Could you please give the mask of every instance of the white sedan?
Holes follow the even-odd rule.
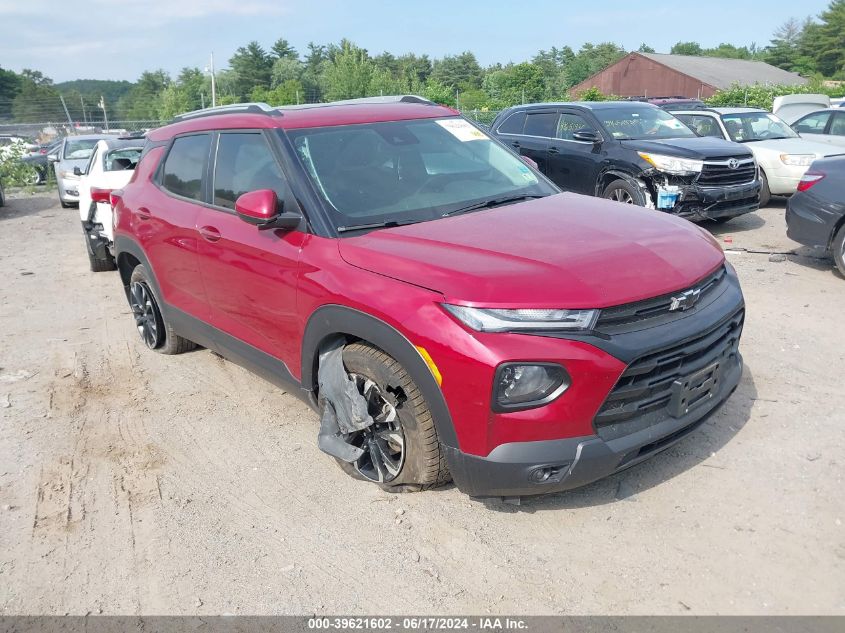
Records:
[[[96,145],[85,169],[80,171],[79,189],[79,211],[86,242],[87,250],[92,271],[97,272],[115,269],[113,254],[113,231],[112,210],[110,195],[112,191],[123,188],[129,181],[143,149],[144,138],[116,138],[99,140]]]

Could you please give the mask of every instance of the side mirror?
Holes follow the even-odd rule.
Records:
[[[286,213],[281,211],[277,195],[273,190],[263,189],[245,193],[238,198],[235,203],[235,211],[242,220],[256,226],[261,230],[272,229],[293,230],[299,226],[302,217],[297,213]]]
[[[58,154],[53,153],[55,154],[48,154],[47,156],[47,160],[52,163],[58,162],[59,160]]]
[[[521,160],[526,164],[531,167],[539,171],[539,167],[537,163],[531,158],[527,156],[521,155],[520,156]]]
[[[77,166],[76,165],[73,169],[73,174],[77,176],[82,176],[83,174],[82,170]]]
[[[573,139],[577,141],[593,143],[594,144],[601,143],[602,139],[600,135],[596,131],[587,129],[584,129],[573,132]]]

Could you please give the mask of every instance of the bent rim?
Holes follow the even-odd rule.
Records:
[[[371,481],[384,483],[392,481],[400,474],[405,461],[405,439],[402,425],[394,405],[373,380],[358,374],[349,374],[356,384],[360,394],[367,400],[368,412],[375,422],[370,427],[350,435],[347,440],[351,444],[363,450],[363,454],[353,465],[362,477]]]

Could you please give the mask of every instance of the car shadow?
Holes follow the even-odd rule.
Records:
[[[479,499],[488,509],[508,513],[522,512],[533,513],[543,511],[585,508],[611,504],[636,501],[636,495],[658,486],[693,468],[730,469],[729,465],[718,463],[718,452],[740,432],[750,418],[752,408],[758,397],[752,370],[746,365],[740,382],[733,394],[702,426],[668,449],[633,467],[578,489],[533,497],[522,497],[520,505],[508,503],[499,498]]]
[[[62,209],[59,205],[56,195],[49,196],[45,195],[36,195],[21,197],[8,197],[9,193],[7,190],[7,196],[4,207],[0,207],[0,221],[12,219],[36,214],[49,210],[54,210],[58,212],[75,212],[75,209]]]
[[[712,221],[701,222],[700,226],[704,228],[715,236],[719,236],[733,234],[741,234],[747,232],[756,230],[766,225],[767,222],[765,217],[756,212],[752,212],[737,217],[725,222],[719,223]],[[777,197],[772,199],[765,209],[768,210],[776,209],[785,211],[787,198]]]
[[[835,277],[839,279],[845,280],[845,278],[836,266],[831,254],[808,247],[799,247],[786,256],[789,261],[814,270],[821,271],[828,271]]]

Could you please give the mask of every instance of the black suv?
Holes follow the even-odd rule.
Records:
[[[565,190],[658,209],[694,220],[726,220],[758,209],[760,190],[758,167],[751,151],[739,144],[718,139],[700,137],[673,115],[653,105],[640,102],[582,102],[521,105],[502,111],[491,124],[492,133],[522,155],[533,159],[543,173]]]

